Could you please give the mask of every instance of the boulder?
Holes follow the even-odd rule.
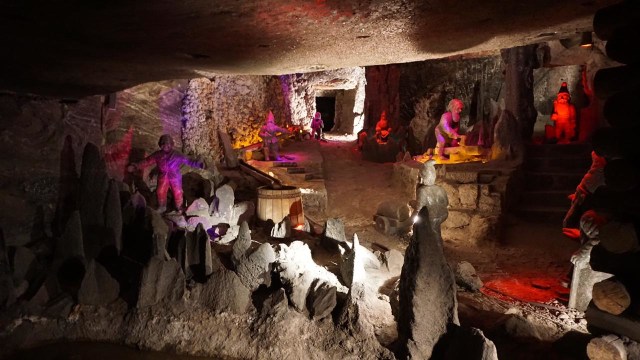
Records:
[[[259,285],[264,284],[270,287],[271,275],[270,277],[271,268],[271,264],[275,261],[276,257],[275,253],[272,247],[269,243],[264,243],[249,256],[241,259],[237,267],[237,273],[242,283],[252,291],[258,288]]]
[[[156,258],[152,258],[144,268],[141,279],[140,289],[138,294],[137,307],[142,307],[155,305],[161,303],[169,303],[181,300],[185,292],[185,277],[178,263],[175,259],[167,260]]]
[[[457,264],[454,271],[455,275],[455,279],[458,286],[467,289],[471,291],[478,291],[483,285],[483,283],[478,276],[474,268],[469,262],[463,261]]]
[[[330,315],[337,303],[336,296],[337,292],[337,288],[325,282],[320,281],[316,281],[310,288],[307,298],[307,308],[311,316],[315,320],[320,320]]]
[[[190,216],[209,217],[210,215],[209,210],[210,206],[205,199],[201,198],[197,198],[189,205],[185,212],[186,216]]]
[[[118,283],[100,263],[92,259],[88,262],[85,274],[78,293],[78,301],[80,304],[91,305],[107,305],[114,301],[118,296],[120,291],[120,287]]]
[[[233,272],[225,269],[221,269],[212,274],[207,281],[202,287],[198,298],[199,303],[217,313],[229,312],[237,314],[243,314],[247,311],[251,298],[251,293],[249,289],[243,285],[239,277]]]

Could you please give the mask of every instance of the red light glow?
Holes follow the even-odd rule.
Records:
[[[542,303],[547,303],[554,300],[568,301],[569,289],[562,285],[560,279],[553,277],[516,275],[508,277],[494,279],[489,281],[486,281],[480,291],[489,296],[509,302],[516,300],[525,302]]]

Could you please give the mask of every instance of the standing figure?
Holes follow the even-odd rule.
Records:
[[[442,115],[439,123],[435,129],[436,142],[435,155],[443,160],[445,158],[444,149],[447,145],[452,146],[458,146],[458,140],[462,138],[458,133],[460,114],[463,109],[464,105],[462,101],[454,98],[447,104],[447,111]]]
[[[576,117],[576,111],[574,106],[570,101],[570,95],[567,87],[567,83],[563,82],[555,100],[553,104],[554,109],[550,119],[555,122],[555,133],[556,139],[559,144],[568,144],[575,135]]]
[[[322,137],[322,133],[324,125],[320,112],[316,112],[314,117],[311,122],[311,139],[315,139],[317,134],[317,139],[321,139]]]
[[[436,177],[435,160],[428,160],[420,171],[419,176],[419,184],[416,193],[415,211],[418,215],[424,206],[428,207],[429,221],[433,230],[440,236],[440,226],[448,217],[448,197],[446,192],[442,187],[435,185]]]
[[[386,143],[390,134],[392,129],[389,127],[387,118],[386,117],[386,111],[381,112],[380,120],[376,123],[375,133],[376,139],[378,143]]]
[[[263,140],[263,149],[265,161],[270,161],[270,154],[274,154],[274,161],[280,161],[279,151],[279,147],[277,135],[278,133],[289,134],[290,132],[286,129],[280,127],[276,125],[273,113],[270,110],[266,120],[266,124],[262,126],[260,130],[259,135]]]
[[[158,144],[161,149],[153,153],[140,162],[128,166],[127,170],[132,173],[138,169],[142,169],[154,163],[156,164],[158,170],[157,189],[158,211],[164,213],[167,208],[167,193],[170,186],[173,193],[176,209],[180,212],[184,211],[183,200],[182,175],[180,171],[180,166],[184,164],[197,168],[204,168],[204,162],[193,160],[173,149],[174,142],[170,135],[164,134],[159,139]]]

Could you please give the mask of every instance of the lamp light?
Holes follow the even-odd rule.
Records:
[[[581,37],[580,46],[584,48],[588,48],[592,47],[593,43],[592,32],[583,32],[581,35]]]

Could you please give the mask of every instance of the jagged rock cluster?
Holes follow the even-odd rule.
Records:
[[[131,193],[126,184],[108,178],[104,162],[96,146],[88,143],[83,154],[80,175],[76,175],[72,149],[67,143],[62,155],[60,194],[54,227],[57,234],[46,242],[8,248],[0,243],[0,272],[3,354],[47,341],[72,340],[102,340],[158,350],[171,346],[179,352],[247,358],[302,357],[311,352],[322,358],[353,356],[360,358],[393,358],[392,352],[381,346],[379,339],[388,344],[397,337],[388,297],[379,293],[380,284],[399,275],[403,257],[396,251],[375,254],[360,245],[355,234],[352,242],[346,241],[343,223],[337,219],[328,220],[321,240],[322,248],[331,248],[339,259],[339,276],[316,264],[309,244],[297,240],[284,244],[256,243],[251,234],[253,202],[235,203],[233,187],[218,175],[195,171],[210,193],[191,202],[184,214],[161,214],[148,206],[148,199],[137,192]],[[185,186],[197,176],[185,173]],[[256,347],[246,345],[256,341],[263,345]],[[291,229],[282,236],[290,238]]]

